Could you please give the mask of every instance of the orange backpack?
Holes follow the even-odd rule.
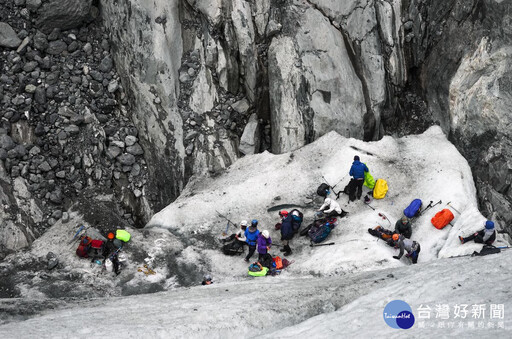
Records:
[[[439,212],[435,214],[435,215],[431,220],[431,224],[438,229],[442,229],[451,222],[454,218],[454,216],[452,212],[448,209],[444,209]]]
[[[278,270],[282,269],[283,268],[283,264],[282,259],[278,256],[277,256],[273,258],[275,264],[275,268]]]

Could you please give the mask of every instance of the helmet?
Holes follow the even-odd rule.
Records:
[[[393,234],[392,238],[395,242],[396,241],[399,239],[399,236],[396,232],[395,234]]]
[[[256,227],[257,227],[258,223],[258,220],[254,219],[251,221],[251,226]]]
[[[408,218],[405,216],[404,215],[401,219],[402,223],[407,223],[408,222]]]
[[[268,230],[264,230],[262,231],[262,235],[264,238],[268,238],[269,236],[269,232]]]
[[[114,239],[115,237],[114,233],[113,232],[109,232],[111,233],[108,233],[107,238],[110,239]]]
[[[212,277],[208,274],[207,273],[204,277],[204,280],[207,281],[211,281],[212,279]]]
[[[330,204],[331,203],[331,199],[330,198],[326,198],[324,201],[325,204]]]
[[[240,226],[245,226],[245,228],[248,224],[247,220],[242,220],[240,224]]]
[[[487,220],[485,224],[485,228],[488,229],[493,229],[494,227],[494,222],[493,222],[489,220]]]
[[[288,211],[284,210],[282,211],[281,212],[280,210],[279,215],[283,217],[287,217],[288,215]]]
[[[360,159],[361,158],[357,155],[355,156],[354,157],[354,161],[359,161]]]

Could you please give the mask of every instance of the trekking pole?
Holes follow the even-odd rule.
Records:
[[[421,211],[420,210],[420,215],[425,211],[430,208],[432,207],[432,205],[433,201],[429,201],[431,202]]]
[[[347,175],[346,175],[336,183],[332,188],[334,189],[340,182],[344,180]]]
[[[454,207],[452,206],[454,205],[450,205],[451,201],[447,203],[447,206],[449,206],[454,209],[458,214],[459,212],[459,216],[461,213]]]
[[[386,216],[382,213],[378,213],[378,215],[388,222],[389,226],[391,226],[391,223],[387,217],[388,216]]]
[[[364,204],[369,207],[373,210],[375,211],[377,209],[373,208],[370,204]]]
[[[228,225],[230,222],[236,229],[237,227],[237,225],[233,222],[230,220],[225,216],[216,210],[216,211],[218,215],[219,216],[224,219],[228,221]]]
[[[337,194],[334,190],[334,189],[337,185],[337,184],[333,186],[331,186],[326,178],[322,175],[322,177],[327,184],[329,185],[330,189],[332,189],[333,193],[335,194],[337,199],[338,199],[340,194],[341,194],[341,192],[340,190]]]

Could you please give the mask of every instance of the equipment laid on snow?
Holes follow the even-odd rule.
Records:
[[[439,212],[435,214],[435,215],[431,220],[431,224],[438,229],[442,229],[450,223],[454,218],[454,216],[452,212],[448,209],[444,209]]]
[[[371,235],[383,240],[390,246],[393,247],[395,245],[392,239],[394,232],[390,230],[386,229],[379,225],[372,229],[373,228],[368,228],[368,231]]]
[[[455,207],[454,208],[452,204],[451,206],[451,201],[447,203],[447,206],[451,207],[452,209],[456,211],[459,215],[461,214]]]
[[[329,242],[331,243],[318,244],[310,243],[310,247],[314,247],[325,246],[333,245],[336,243],[334,242]]]
[[[375,186],[373,190],[373,197],[376,199],[383,199],[386,195],[388,191],[388,185],[386,180],[382,179],[377,179]]]
[[[80,242],[76,251],[76,253],[79,257],[88,258],[89,256],[88,254],[92,240],[90,237],[84,235],[80,238]]]
[[[144,264],[142,269],[141,267],[138,268],[138,272],[142,272],[143,273],[147,276],[148,275],[153,275],[157,273],[146,264]]]
[[[323,222],[319,223],[315,223],[310,229],[308,232],[308,235],[313,243],[319,243],[326,239],[327,237],[336,226],[337,224],[337,219],[335,218],[330,218]]]
[[[86,229],[84,225],[81,225],[73,237],[69,242],[69,244],[70,244],[78,238],[79,238],[79,236],[81,232],[86,230]]]
[[[411,218],[419,216],[421,213],[422,202],[421,199],[414,199],[409,205],[409,206],[404,209],[404,215],[409,218]]]
[[[227,244],[226,244],[222,247],[222,251],[225,255],[229,255],[231,256],[236,255],[240,255],[244,253],[244,249],[242,244],[236,239],[235,240]]]
[[[427,210],[437,205],[442,203],[442,200],[439,200],[438,202],[433,205],[432,206],[433,201],[430,201],[429,205],[426,206],[420,213],[420,215],[424,213]]]
[[[116,230],[116,239],[118,239],[124,242],[128,242],[130,240],[131,236],[131,235],[128,231],[124,230]]]
[[[322,183],[317,189],[317,194],[322,197],[325,198],[328,196],[330,187],[327,183]]]
[[[391,226],[391,223],[387,217],[387,216],[382,213],[378,213],[379,217],[380,217],[388,222],[389,226]]]

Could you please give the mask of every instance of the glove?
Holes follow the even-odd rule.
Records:
[[[394,259],[400,260],[401,259],[397,256],[393,256]]]

